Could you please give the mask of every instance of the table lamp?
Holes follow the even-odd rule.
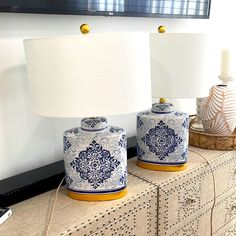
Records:
[[[155,103],[150,111],[142,112],[137,115],[137,146],[138,160],[137,164],[141,167],[152,170],[169,171],[177,171],[184,170],[187,166],[189,126],[189,117],[187,113],[174,111],[172,104],[165,102],[165,98],[183,98],[204,97],[208,92],[204,85],[206,78],[206,55],[207,39],[204,34],[178,33],[153,33],[150,35],[151,67],[152,95],[155,98],[161,98],[159,103]]]
[[[64,159],[68,194],[71,198],[90,201],[109,200],[120,198],[126,194],[127,182],[127,159],[126,136],[124,129],[107,125],[107,119],[103,116],[137,112],[151,107],[150,53],[149,44],[149,35],[145,33],[92,33],[85,35],[62,36],[50,38],[32,39],[24,41],[28,75],[31,89],[33,114],[49,117],[86,117],[81,120],[81,126],[65,131],[64,136]]]

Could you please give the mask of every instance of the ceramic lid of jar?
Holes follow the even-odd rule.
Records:
[[[104,117],[92,117],[88,118],[83,118],[81,121],[81,129],[87,131],[98,131],[106,129],[108,126],[107,119]]]
[[[162,114],[167,114],[173,112],[173,105],[170,103],[154,103],[152,106],[151,112],[152,111],[153,113]]]

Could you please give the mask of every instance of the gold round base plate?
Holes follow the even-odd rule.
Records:
[[[77,200],[86,201],[104,201],[115,200],[124,197],[127,193],[127,188],[124,189],[120,191],[115,193],[111,193],[95,194],[83,194],[75,192],[68,190],[68,196],[73,199]]]
[[[168,165],[162,165],[154,164],[143,162],[139,160],[137,160],[137,165],[142,168],[150,170],[159,171],[172,172],[176,172],[184,170],[187,168],[187,164],[177,165],[172,166]]]

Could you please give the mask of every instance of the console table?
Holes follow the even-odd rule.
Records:
[[[136,158],[133,158],[128,161],[128,170],[129,174],[128,185],[128,194],[123,198],[118,200],[105,202],[85,202],[73,200],[67,197],[65,187],[62,187],[59,192],[52,221],[49,230],[49,236],[53,235],[63,236],[67,235],[90,236],[111,236],[115,235],[134,236],[156,235],[165,236],[210,236],[210,226],[211,210],[214,200],[214,188],[212,174],[209,166],[204,159],[197,154],[190,151],[188,166],[187,170],[179,172],[159,172],[142,169],[136,166]],[[204,156],[210,164],[213,170],[216,185],[215,194],[216,198],[212,224],[213,228],[213,235],[230,236],[236,236],[236,151],[213,151],[190,147],[190,149]],[[45,226],[48,219],[50,210],[55,194],[55,190],[37,196],[12,206],[13,215],[5,222],[0,227],[0,235],[8,236],[44,235]]]

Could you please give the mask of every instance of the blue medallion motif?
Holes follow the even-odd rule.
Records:
[[[119,146],[120,146],[126,149],[127,147],[127,141],[126,136],[124,133],[121,137],[121,139],[119,141]]]
[[[150,129],[146,136],[142,138],[142,140],[149,148],[151,152],[156,154],[156,155],[160,160],[164,160],[170,153],[173,153],[178,146],[182,141],[182,140],[177,133],[176,135],[174,130],[170,128],[161,120],[157,125],[155,128]]]
[[[71,146],[71,145],[68,139],[64,136],[63,142],[64,144],[64,152],[68,151],[68,150]]]
[[[143,122],[139,116],[137,116],[137,128],[140,128],[143,124]]]
[[[108,150],[106,150],[94,140],[93,140],[91,144],[86,149],[86,151],[80,151],[79,156],[75,158],[76,159],[69,164],[79,173],[79,174],[82,179],[88,181],[94,189],[97,189],[105,180],[109,179],[112,173],[115,169],[120,163],[120,162],[113,157]]]

